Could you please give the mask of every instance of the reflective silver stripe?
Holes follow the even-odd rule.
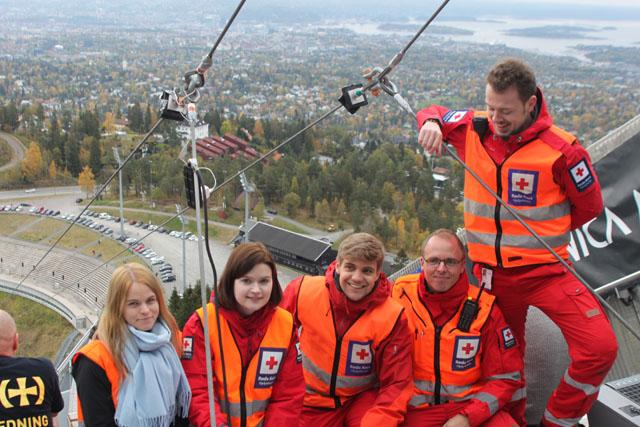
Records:
[[[579,382],[571,378],[567,370],[566,372],[565,370],[564,381],[573,387],[582,391],[588,396],[594,394],[598,392],[600,387],[591,385],[591,384]]]
[[[528,235],[511,235],[503,234],[501,238],[502,248],[508,246],[513,247],[531,249],[544,249],[544,247],[535,237]],[[469,243],[473,243],[494,246],[496,237],[496,234],[490,233],[484,233],[468,230],[466,230],[467,240]],[[564,234],[552,236],[542,236],[542,238],[550,247],[557,247],[565,245],[568,245],[570,234],[565,232]]]
[[[467,392],[471,390],[474,384],[466,385],[462,385],[462,386],[442,384],[441,387],[441,395],[444,396],[459,395]]]
[[[462,401],[470,399],[470,395],[464,395],[473,389],[474,384],[460,385],[442,384],[440,388],[440,395],[443,401]],[[426,380],[416,380],[414,383],[415,387],[421,391],[430,394],[435,394],[435,387],[434,383]]]
[[[522,387],[514,392],[512,396],[511,401],[512,402],[524,399],[526,398],[526,387]]]
[[[548,409],[545,409],[543,419],[559,425],[563,427],[572,427],[576,425],[580,421],[581,417],[575,418],[557,418],[550,413]]]
[[[524,219],[534,221],[545,221],[557,219],[570,214],[570,206],[569,202],[565,201],[550,206],[538,207],[527,209],[517,209],[516,212]],[[464,211],[475,216],[490,219],[495,219],[495,205],[486,204],[469,199],[464,199]],[[511,220],[515,220],[514,216],[505,208],[500,208],[500,221]]]
[[[458,395],[469,391],[473,386],[473,384],[465,385],[455,385],[441,384],[440,392],[442,396]],[[414,383],[415,387],[424,392],[429,393],[435,393],[435,383],[425,380],[415,380]]]
[[[341,388],[351,388],[367,386],[372,386],[377,382],[377,378],[375,374],[368,374],[370,375],[356,377],[336,376],[336,387]],[[317,366],[302,352],[302,357],[303,369],[307,370],[326,384],[330,386],[331,380],[331,375]]]
[[[474,398],[488,405],[491,416],[495,414],[499,408],[499,404],[498,399],[494,396],[488,393],[482,392],[475,394],[469,398]]]
[[[259,412],[264,412],[268,406],[269,400],[256,400],[251,402],[247,402],[246,409],[246,416],[248,417],[253,415]],[[238,418],[241,417],[241,403],[229,403],[229,416]],[[222,409],[226,411],[227,405],[226,407],[227,401],[220,399],[220,404]]]
[[[323,370],[317,366],[307,357],[303,351],[301,351],[303,369],[311,373],[322,381],[326,384],[330,384],[331,379],[331,375]]]
[[[409,405],[413,407],[417,407],[421,405],[428,404],[430,405],[434,403],[434,396],[432,395],[426,395],[414,394],[410,400]]]
[[[487,380],[499,380],[506,379],[510,380],[519,381],[521,378],[520,372],[516,371],[514,372],[506,373],[502,374],[494,375],[487,378]]]
[[[414,383],[415,387],[424,392],[433,393],[435,388],[435,386],[433,382],[424,380],[414,380]]]

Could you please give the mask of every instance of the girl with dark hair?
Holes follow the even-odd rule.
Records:
[[[296,350],[297,338],[291,314],[277,306],[282,296],[273,257],[262,243],[246,243],[238,246],[232,251],[215,291],[214,302],[207,305],[207,317],[212,359],[216,417],[215,426],[294,426],[298,424],[304,392],[304,381]],[[188,320],[183,330],[183,348],[182,363],[193,392],[193,398],[188,420],[196,427],[210,427],[204,340],[204,312],[201,307]]]

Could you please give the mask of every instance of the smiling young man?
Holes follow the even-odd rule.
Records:
[[[472,426],[513,427],[518,425],[503,408],[523,389],[521,377],[522,359],[510,329],[499,309],[494,304],[494,297],[470,286],[464,268],[464,249],[458,237],[451,230],[441,229],[432,233],[425,241],[422,248],[421,273],[398,277],[393,290],[393,297],[405,307],[413,337],[412,351],[414,387],[404,425],[408,427],[468,427]],[[460,320],[469,300],[477,302],[478,310],[471,314],[469,323],[466,327]]]
[[[523,217],[527,224],[563,258],[569,262],[568,246],[571,231],[599,215],[604,207],[599,183],[588,154],[576,137],[554,125],[532,70],[520,60],[508,59],[497,63],[488,73],[485,91],[486,113],[469,110],[452,110],[439,106],[431,106],[418,113],[419,142],[427,152],[441,154],[443,140],[451,143],[473,171]],[[491,289],[524,354],[524,336],[526,315],[529,305],[537,306],[560,328],[568,344],[571,363],[548,402],[541,424],[545,426],[562,427],[575,425],[589,410],[617,354],[617,342],[609,322],[599,303],[577,279],[571,274],[467,172],[464,191],[464,218],[470,259],[475,262],[474,275],[494,278]],[[519,405],[517,421],[524,424],[524,398]]]
[[[336,261],[330,265],[325,276],[301,277],[290,283],[285,291],[281,305],[293,314],[295,325],[300,328],[300,349],[306,386],[301,425],[315,427],[398,426],[402,421],[412,389],[411,354],[411,338],[402,306],[390,298],[391,285],[382,272],[384,247],[378,239],[368,233],[356,233],[347,237],[340,245]]]

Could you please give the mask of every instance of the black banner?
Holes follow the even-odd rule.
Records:
[[[570,256],[577,270],[594,289],[640,270],[640,134],[636,134],[629,140],[615,149],[594,165],[602,187],[605,209],[600,216],[571,232]]]

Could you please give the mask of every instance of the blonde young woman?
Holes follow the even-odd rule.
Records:
[[[146,266],[134,263],[119,266],[112,274],[105,306],[97,328],[96,336],[74,356],[73,371],[78,393],[78,420],[87,427],[98,426],[165,426],[185,424],[191,397],[190,389],[179,359],[179,353],[182,347],[177,323],[167,307],[159,281]]]

